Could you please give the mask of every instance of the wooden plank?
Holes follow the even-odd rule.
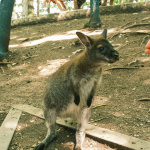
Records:
[[[116,132],[103,128],[99,127],[89,124],[87,125],[86,134],[87,134],[109,142],[114,143],[121,146],[131,149],[138,150],[150,150],[150,142],[133,137],[123,134]],[[27,105],[13,105],[14,108],[21,110],[36,116],[41,118],[44,119],[43,115],[43,111],[41,109],[37,108]],[[57,124],[62,125],[66,127],[68,127],[72,129],[76,129],[76,123],[70,119],[66,118],[57,118]]]
[[[18,110],[11,108],[8,114],[2,124],[0,128],[0,150],[7,150],[8,148],[14,133],[18,123],[18,121],[21,115],[22,111],[20,110]]]
[[[123,147],[124,147],[135,150],[150,150],[150,142],[146,141],[136,138],[123,134],[116,132],[103,128],[99,127],[89,124],[88,123],[86,130],[86,134],[103,140],[107,141],[111,143],[114,143]],[[57,124],[62,125],[66,127],[68,127],[72,129],[76,129],[76,124],[73,120],[66,118],[68,119],[62,118],[64,119],[58,118],[57,120]]]
[[[13,108],[23,111],[38,117],[44,119],[43,110],[39,108],[34,107],[30,105],[20,104],[15,104],[17,105],[12,105]]]

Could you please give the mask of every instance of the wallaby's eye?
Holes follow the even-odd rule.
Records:
[[[99,47],[98,49],[101,51],[105,50],[104,49],[104,47]]]

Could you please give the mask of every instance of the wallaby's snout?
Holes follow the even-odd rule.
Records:
[[[112,63],[119,60],[119,53],[115,50],[114,49],[111,53],[111,57],[109,62]]]
[[[113,51],[112,55],[115,60],[119,60],[119,54],[116,50],[114,51]]]

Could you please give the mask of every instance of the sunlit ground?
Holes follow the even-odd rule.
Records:
[[[19,44],[9,45],[10,48],[14,48],[27,47],[33,46],[45,43],[45,42],[54,41],[58,41],[69,40],[77,38],[76,31],[80,32],[80,30],[72,30],[70,31],[69,31],[64,34],[57,34],[49,36],[45,36],[44,38],[36,39],[38,40],[29,41]],[[38,69],[39,70],[38,74],[39,78],[41,76],[46,76],[50,75],[55,72],[58,68],[69,60],[70,59],[57,59],[55,60],[47,61],[47,63],[46,64],[42,66],[43,65],[38,66],[37,70]],[[93,32],[89,31],[83,31],[83,33],[90,36],[93,35],[99,35],[101,34],[103,30],[97,30]],[[17,66],[15,67],[14,65],[13,69],[19,69],[23,68],[22,69],[27,67],[29,65],[25,65],[25,64],[23,65]],[[108,32],[110,33],[114,32],[114,29],[110,29]],[[10,37],[13,38],[17,38],[15,37]]]
[[[38,67],[39,71],[39,75],[41,76],[45,76],[50,75],[56,71],[59,67],[68,61],[68,59],[55,59],[57,60],[53,60],[47,61],[47,65],[45,66],[40,66]]]
[[[19,44],[9,45],[10,48],[14,48],[27,47],[33,46],[45,43],[45,42],[54,41],[58,41],[69,40],[77,38],[76,31],[80,32],[80,30],[73,30],[69,31],[64,34],[65,33],[61,34],[56,34],[48,36],[46,36],[42,38],[35,40],[29,41]],[[54,60],[48,61],[47,62],[44,66],[41,65],[37,67],[39,68],[36,68],[40,71],[38,73],[39,77],[42,76],[46,76],[50,75],[55,72],[58,68],[69,60],[70,59],[58,59]],[[96,30],[93,32],[85,30],[83,30],[82,33],[83,33],[90,36],[99,35],[101,34],[103,30]],[[117,32],[117,29],[113,28],[108,30],[108,34],[112,34],[113,32],[113,34]],[[22,66],[18,66],[15,68],[15,66],[14,65],[13,69],[18,69],[22,68],[23,67],[27,67],[27,65],[20,65]],[[128,29],[127,32],[131,32],[132,31]],[[11,38],[15,38],[17,37],[13,37]]]
[[[56,34],[49,36],[43,37],[45,38],[40,38],[40,39],[27,42],[25,42],[21,44],[14,44],[8,46],[11,48],[20,47],[24,47],[33,46],[47,42],[52,41],[57,41],[68,40],[77,38],[76,32],[81,32],[80,30],[73,30],[69,31],[64,34]],[[99,35],[101,34],[103,30],[95,30],[94,32],[88,31],[82,31],[82,33],[83,33],[89,36],[95,35]],[[108,34],[111,34],[117,32],[117,29],[113,28],[108,30]],[[121,33],[129,32],[133,31],[129,29],[124,31]],[[147,30],[138,30],[140,31],[136,31],[140,33],[141,32],[147,32]]]
[[[9,45],[10,48],[18,47],[22,47],[33,46],[44,43],[50,41],[57,41],[68,40],[77,38],[76,32],[78,32],[76,31],[80,32],[80,30],[72,30],[67,32],[65,33],[67,34],[57,34],[45,37],[40,39],[27,42],[23,43],[24,44],[19,44]],[[82,33],[83,33],[90,36],[93,35],[99,35],[101,34],[103,30],[97,30],[93,32],[87,31],[82,31]],[[109,28],[108,33],[112,33],[116,32],[115,29],[110,29]]]

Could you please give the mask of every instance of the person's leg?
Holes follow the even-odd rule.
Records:
[[[110,5],[113,5],[114,0],[110,0]]]
[[[42,8],[46,7],[46,2],[49,0],[44,0],[42,7]]]
[[[62,7],[60,1],[59,0],[55,0],[56,3],[60,11],[62,11]]]
[[[104,0],[104,4],[103,2],[102,6],[107,6],[107,0]]]
[[[48,4],[47,2],[47,8],[50,8],[50,4],[52,0],[49,0]]]
[[[63,1],[61,0],[59,0],[62,6],[65,11],[67,10],[65,5]]]

